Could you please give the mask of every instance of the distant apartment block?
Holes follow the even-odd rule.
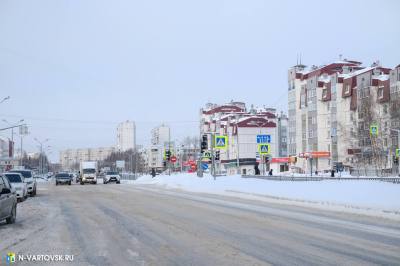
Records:
[[[117,127],[117,150],[121,152],[136,148],[136,126],[134,122],[132,121],[124,121],[126,122],[121,122]]]
[[[116,147],[102,147],[98,148],[90,148],[74,149],[70,149],[64,150],[60,152],[60,161],[62,169],[73,169],[77,168],[77,164],[78,166],[81,161],[101,161],[105,159],[112,153],[116,151]]]

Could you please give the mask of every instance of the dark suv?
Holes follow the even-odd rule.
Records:
[[[0,221],[6,219],[7,224],[11,224],[15,222],[16,218],[17,198],[15,192],[11,187],[11,185],[6,177],[0,175]]]

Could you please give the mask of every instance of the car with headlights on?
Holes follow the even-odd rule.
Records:
[[[115,183],[120,184],[120,181],[121,177],[119,173],[114,171],[108,171],[104,173],[103,178],[103,183],[106,184],[112,182],[117,182]]]
[[[18,200],[20,201],[24,201],[28,196],[28,192],[27,185],[24,181],[24,178],[22,174],[14,172],[7,172],[2,174],[4,175],[8,180],[11,185],[11,187],[15,189],[16,195]]]
[[[73,179],[71,174],[67,173],[57,173],[55,176],[55,178],[56,186],[60,184],[66,184],[71,185],[72,181],[72,179]]]
[[[16,194],[14,189],[12,189],[11,185],[8,179],[4,176],[0,176],[0,221],[1,221],[5,219],[7,224],[11,224],[15,222],[16,218],[17,203],[17,199]]]
[[[24,178],[24,181],[27,185],[27,189],[29,195],[34,196],[36,195],[37,187],[36,177],[33,176],[33,174],[31,170],[11,170],[8,172],[18,173],[22,174]]]

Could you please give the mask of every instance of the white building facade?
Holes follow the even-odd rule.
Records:
[[[134,150],[136,147],[136,129],[135,122],[131,121],[124,121],[126,122],[121,122],[117,127],[117,150],[121,152],[124,152],[131,149]]]
[[[116,152],[116,147],[100,147],[98,148],[91,148],[73,149],[69,149],[60,151],[60,163],[62,168],[66,170],[69,169],[73,169],[77,167],[81,161],[101,161],[107,158],[111,153]]]

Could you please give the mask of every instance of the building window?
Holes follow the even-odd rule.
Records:
[[[388,113],[388,107],[386,103],[383,107],[383,111],[385,115],[386,114]]]
[[[323,89],[322,94],[323,99],[327,98],[327,89]]]
[[[383,98],[384,93],[383,92],[383,88],[379,88],[378,91],[378,98],[381,99]]]
[[[350,86],[348,83],[345,87],[345,94],[349,94],[350,92]]]

